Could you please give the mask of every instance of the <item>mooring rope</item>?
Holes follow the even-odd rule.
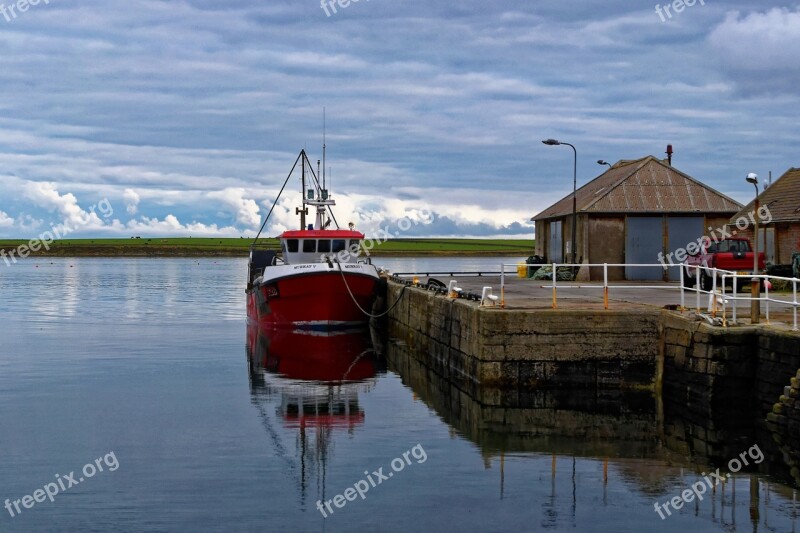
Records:
[[[334,262],[338,265],[341,276],[351,298],[360,311],[368,317],[377,319],[386,315],[394,309],[401,300],[407,287],[408,286],[404,285],[396,301],[384,312],[376,315],[371,314],[362,308],[356,299],[347,282],[344,272],[338,259],[334,259]]]

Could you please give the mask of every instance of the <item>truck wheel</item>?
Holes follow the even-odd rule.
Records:
[[[707,291],[711,291],[713,287],[713,282],[712,278],[703,271],[700,277],[700,285],[702,290]]]
[[[690,275],[684,270],[683,282],[683,286],[688,289],[690,289],[694,287],[696,281],[695,277]]]
[[[691,289],[694,285],[695,280],[693,276],[689,275],[685,268],[683,271],[683,286],[687,288],[687,289]]]

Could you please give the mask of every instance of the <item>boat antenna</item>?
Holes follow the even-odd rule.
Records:
[[[306,187],[305,164],[307,159],[306,154],[304,149],[301,153],[302,155],[302,159],[301,163],[302,167],[301,180],[301,197],[302,201],[301,208],[296,209],[296,214],[300,214],[301,224],[301,231],[306,229],[305,219],[306,209]],[[312,171],[313,174],[313,168]]]
[[[318,174],[314,173],[313,168],[310,161],[308,161],[308,171],[310,175],[312,180],[312,184],[316,184],[316,188],[320,190],[320,181],[318,177]],[[328,204],[327,209],[333,219],[333,220],[337,227],[337,229],[340,228],[338,222],[333,214],[332,208]]]
[[[322,174],[323,182],[323,191],[326,187],[325,163],[326,155],[326,109],[327,108],[323,107],[323,166],[322,170],[323,176]]]

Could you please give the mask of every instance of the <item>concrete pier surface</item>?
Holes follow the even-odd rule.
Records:
[[[679,283],[625,281],[609,284],[609,310],[630,310],[646,308],[675,308],[681,305],[681,291],[686,309],[697,310],[698,298],[695,289],[680,289]],[[553,309],[553,289],[551,281],[520,278],[514,272],[505,276],[505,309]],[[596,310],[604,310],[604,294],[602,283],[592,282],[566,282],[558,281],[556,293],[556,304],[558,308]],[[480,294],[484,286],[491,286],[494,295],[501,296],[501,283],[499,275],[473,276],[448,276],[438,275],[432,277],[446,284],[451,280],[456,280],[459,288],[465,291]],[[792,306],[770,301],[770,323],[777,326],[792,326]],[[737,317],[749,324],[750,300],[734,300],[731,287],[727,287],[725,296],[728,300],[728,318],[730,319],[735,304]],[[702,312],[708,311],[709,294],[699,293],[699,306]],[[793,300],[792,292],[771,292],[769,296],[782,300]],[[766,302],[761,302],[762,322],[765,322]],[[419,282],[425,285],[430,277],[419,276]],[[738,296],[750,296],[739,292]],[[405,275],[403,279],[412,279]]]

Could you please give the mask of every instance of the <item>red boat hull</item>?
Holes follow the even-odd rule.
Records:
[[[267,372],[287,379],[335,383],[362,381],[375,377],[377,370],[373,356],[375,349],[368,330],[362,329],[346,332],[305,332],[282,329],[265,330],[252,322],[248,327],[248,354],[251,372],[261,373]]]
[[[247,309],[248,319],[268,328],[285,327],[304,329],[330,329],[351,327],[368,323],[370,317],[365,313],[371,313],[379,278],[358,273],[331,271],[281,277],[255,287],[247,295]]]

